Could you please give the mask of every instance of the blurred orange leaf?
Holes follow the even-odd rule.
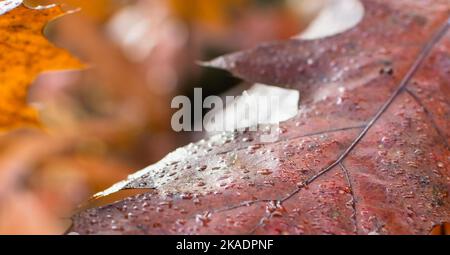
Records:
[[[230,11],[234,8],[238,8],[248,2],[248,0],[213,0],[215,1],[207,0],[169,0],[171,7],[176,14],[184,19],[197,21],[204,22],[208,22],[217,25],[222,25],[226,21],[227,17],[227,11]]]
[[[5,14],[0,16],[0,64],[0,129],[2,131],[25,126],[29,127],[33,127],[39,126],[37,110],[27,104],[27,91],[31,84],[38,74],[44,71],[80,68],[82,66],[80,62],[69,54],[68,52],[53,45],[43,36],[42,31],[47,22],[65,13],[58,7],[41,10],[35,10],[29,9],[23,6],[20,6]]]

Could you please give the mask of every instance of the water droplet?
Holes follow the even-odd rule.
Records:
[[[253,140],[253,138],[249,137],[244,137],[242,140],[242,142],[252,142]]]
[[[181,198],[187,200],[189,200],[193,198],[193,195],[190,193],[184,193],[180,195]]]
[[[196,221],[202,225],[204,227],[206,227],[211,220],[210,217],[210,212],[206,212],[202,215],[200,214],[196,215]]]
[[[283,206],[280,201],[270,201],[266,206],[266,211],[274,217],[281,217],[286,211],[286,210]]]
[[[418,168],[419,167],[417,163],[412,161],[408,161],[406,164],[411,167],[414,168]]]
[[[199,171],[204,171],[208,168],[207,167],[206,165],[204,165],[197,167],[196,170]]]
[[[182,219],[178,219],[176,222],[176,224],[181,225],[185,225],[186,224],[186,220]]]
[[[123,227],[115,225],[112,225],[111,228],[111,230],[115,231],[118,230],[123,230]]]
[[[273,172],[269,169],[263,169],[256,172],[259,174],[264,175],[271,175]]]
[[[200,199],[199,198],[195,198],[193,201],[194,204],[196,205],[200,205],[201,203]]]
[[[299,188],[300,189],[305,187],[306,185],[306,183],[302,181],[303,182],[299,182],[296,184],[297,188]]]
[[[280,127],[276,130],[278,130],[279,134],[283,134],[287,133],[287,129],[283,127]]]
[[[387,151],[378,151],[378,155],[381,156],[386,156],[387,155]]]
[[[250,145],[248,148],[248,150],[256,150],[261,148],[263,146],[260,144],[253,144],[255,145]]]

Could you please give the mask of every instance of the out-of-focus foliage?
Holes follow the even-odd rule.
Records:
[[[230,16],[232,11],[237,12],[240,8],[244,8],[250,1],[246,0],[218,0],[214,1],[196,0],[185,1],[181,0],[169,0],[170,6],[173,11],[175,15],[186,20],[196,21],[201,22],[206,22],[210,23],[214,25],[225,25]]]
[[[287,38],[296,34],[303,28],[306,22],[281,1],[279,5],[259,5],[261,1],[241,0],[222,1],[198,0],[192,1],[170,0],[26,0],[24,4],[40,10],[29,10],[22,7],[0,17],[1,30],[9,33],[0,33],[0,77],[1,83],[0,124],[6,129],[25,124],[42,123],[43,129],[22,129],[2,133],[0,137],[0,234],[60,234],[67,228],[67,219],[76,206],[87,200],[90,196],[138,169],[159,160],[164,154],[194,139],[185,134],[174,134],[170,128],[170,101],[172,97],[199,85],[213,87],[222,80],[222,76],[214,77],[209,84],[201,84],[205,72],[195,63],[221,53],[253,46],[260,42]],[[58,8],[41,8],[55,3],[60,4],[64,10],[79,11],[50,22],[44,31],[52,43],[47,42],[40,32],[47,21],[61,13]],[[86,65],[84,70],[43,73],[33,82],[39,72],[51,69],[69,69],[81,66],[77,58]],[[55,47],[55,45],[68,49],[74,57]],[[11,21],[7,15],[15,15],[13,27]],[[11,39],[7,50],[1,47]]]

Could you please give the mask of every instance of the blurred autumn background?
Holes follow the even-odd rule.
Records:
[[[0,137],[0,234],[61,234],[69,227],[71,214],[93,194],[106,188],[130,174],[157,161],[174,149],[200,139],[203,134],[193,133],[174,133],[169,126],[172,113],[170,101],[176,95],[192,96],[194,87],[204,87],[204,96],[245,89],[247,85],[223,72],[200,67],[198,61],[211,59],[223,54],[252,47],[262,42],[286,39],[299,34],[327,1],[309,0],[96,0],[32,0],[23,2],[27,7],[39,10],[57,3],[70,14],[51,21],[43,30],[47,39],[59,47],[66,49],[85,66],[81,69],[41,73],[27,92],[28,103],[39,112],[40,126],[27,128],[3,128]]]

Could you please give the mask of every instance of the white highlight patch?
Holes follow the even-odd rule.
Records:
[[[338,34],[346,31],[357,25],[364,17],[364,5],[358,0],[329,0],[325,7],[320,13],[319,15],[304,32],[297,37],[300,39],[310,40],[322,38]]]
[[[223,120],[225,123],[208,123],[205,125],[207,130],[222,130],[231,131],[262,125],[278,124],[283,121],[290,119],[296,116],[298,112],[299,100],[300,95],[299,91],[261,84],[256,84],[248,90],[243,92],[243,95],[237,98],[222,111],[217,112],[215,115],[215,119]],[[220,125],[217,127],[213,126],[215,125]]]
[[[2,15],[8,12],[17,7],[21,4],[22,4],[23,0],[3,0],[5,1],[0,1],[0,15]]]

